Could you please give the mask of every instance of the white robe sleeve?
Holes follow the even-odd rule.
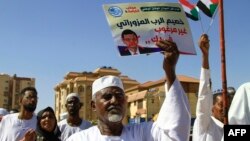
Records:
[[[163,103],[161,108],[157,119],[155,123],[156,123],[159,128],[164,131],[165,135],[168,139],[176,141],[186,141],[189,139],[190,125],[191,120],[189,103],[186,95],[178,79],[176,79],[168,91],[166,83],[165,85],[166,97]]]
[[[196,110],[196,117],[195,122],[193,128],[193,140],[196,141],[201,141],[202,139],[202,138],[208,129],[208,127],[211,121],[212,109],[212,104],[213,98],[211,89],[210,78],[210,71],[206,69],[203,68],[201,69],[200,80],[198,95],[198,98]]]
[[[249,82],[240,86],[236,92],[232,101],[228,114],[229,124],[250,124],[250,82]]]

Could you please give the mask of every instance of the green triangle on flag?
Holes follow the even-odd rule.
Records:
[[[194,7],[191,11],[190,10],[191,14],[194,18],[198,20],[199,19],[198,14],[199,14],[197,9],[195,8]]]
[[[217,8],[218,4],[210,4],[210,11],[211,15],[215,15],[214,14]]]

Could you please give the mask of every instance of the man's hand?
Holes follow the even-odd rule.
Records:
[[[25,133],[24,137],[19,141],[35,141],[36,139],[36,134],[35,130],[31,129],[30,129]]]
[[[177,47],[175,43],[170,41],[165,40],[163,41],[164,40],[157,42],[156,45],[164,51],[163,54],[164,54],[163,69],[165,70],[167,81],[169,88],[175,80],[176,79],[175,68],[178,61],[179,56],[179,52]]]
[[[207,34],[202,34],[204,35],[201,35],[199,42],[199,46],[202,53],[202,67],[206,69],[209,69],[209,47],[210,49],[209,39]]]
[[[207,34],[202,34],[204,35],[201,35],[199,42],[199,46],[201,50],[203,55],[208,56],[210,44],[209,43],[209,39]]]

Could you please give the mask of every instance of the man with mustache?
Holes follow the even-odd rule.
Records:
[[[123,125],[122,120],[126,115],[127,99],[124,92],[124,88],[122,82],[120,78],[116,76],[104,76],[94,81],[92,85],[92,107],[96,113],[98,119],[97,126],[94,126],[80,132],[73,134],[67,141],[85,140],[88,141],[164,141],[187,141],[189,137],[190,125],[191,120],[189,104],[185,93],[181,85],[176,76],[175,70],[176,66],[179,56],[179,52],[175,43],[170,41],[161,41],[157,43],[157,46],[163,50],[164,55],[163,68],[165,72],[166,76],[166,81],[165,85],[166,93],[166,97],[159,113],[158,119],[154,122],[147,122],[139,124],[133,125]]]
[[[80,118],[79,113],[80,110],[83,105],[83,103],[81,103],[79,95],[76,93],[70,93],[66,98],[66,102],[65,106],[67,110],[68,115],[67,118],[59,122],[58,125],[61,132],[61,140],[64,141],[70,136],[75,133],[88,128],[91,126],[91,123],[85,120]]]
[[[26,87],[21,91],[20,95],[20,99],[19,101],[21,108],[19,113],[10,114],[3,117],[2,121],[0,125],[0,140],[3,141],[18,141],[22,139],[25,136],[26,139],[33,140],[35,139],[35,132],[37,121],[36,115],[34,113],[35,110],[37,105],[37,98],[38,100],[37,94],[37,90],[33,87]]]
[[[213,93],[212,94],[211,87],[210,73],[209,58],[209,50],[210,46],[209,39],[207,34],[202,34],[199,40],[199,45],[202,55],[202,65],[200,77],[200,82],[198,96],[196,111],[196,119],[194,123],[193,130],[193,141],[219,141],[221,140],[224,133],[223,126],[224,128],[224,119],[225,115],[223,111],[223,102],[222,91],[217,91]],[[234,95],[235,91],[233,87],[229,87],[227,90],[228,96],[229,99],[229,95]]]

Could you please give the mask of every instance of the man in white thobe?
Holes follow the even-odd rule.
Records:
[[[115,76],[105,76],[95,80],[92,86],[92,107],[97,114],[98,120],[97,126],[90,127],[90,128],[74,134],[66,141],[84,140],[103,141],[188,141],[189,137],[190,125],[191,120],[189,104],[185,93],[180,83],[176,77],[175,71],[175,67],[177,63],[179,56],[179,52],[177,48],[176,44],[170,41],[161,41],[157,43],[157,46],[164,50],[164,59],[163,66],[166,76],[166,85],[165,83],[166,96],[165,100],[160,110],[158,118],[155,122],[148,122],[139,124],[131,125],[123,125],[122,120],[126,114],[126,107],[127,102],[122,82],[119,77]]]

